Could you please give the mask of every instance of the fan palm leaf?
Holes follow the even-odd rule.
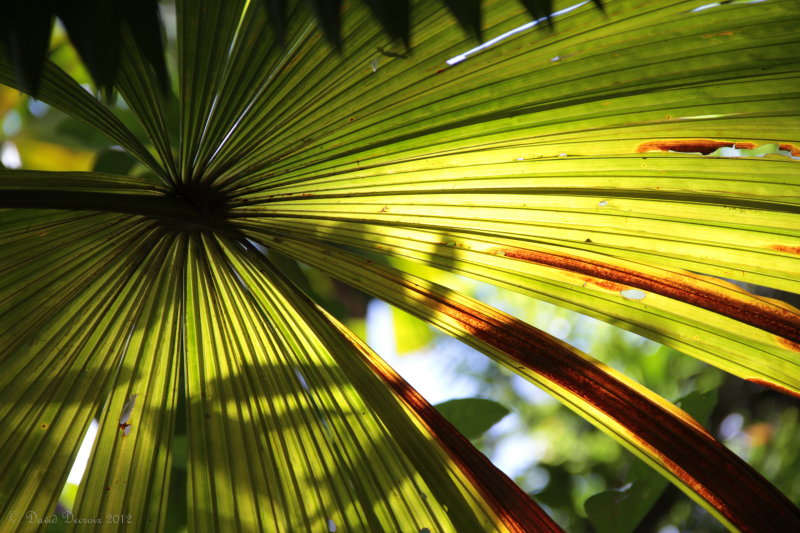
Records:
[[[795,307],[743,291],[732,280],[797,292],[800,248],[798,102],[797,10],[790,0],[703,6],[698,2],[604,2],[606,17],[586,6],[563,15],[556,32],[509,32],[531,20],[522,5],[502,0],[484,3],[483,32],[507,39],[476,51],[444,6],[426,1],[414,4],[412,51],[392,48],[364,4],[344,6],[339,52],[316,30],[313,14],[290,1],[283,33],[270,33],[267,11],[259,2],[177,2],[177,102],[162,96],[162,73],[124,27],[116,88],[149,137],[140,138],[53,63],[44,64],[37,97],[96,128],[139,160],[143,169],[133,175],[0,169],[0,345],[1,507],[5,516],[44,515],[53,509],[87,427],[99,411],[100,429],[74,510],[75,517],[122,516],[120,527],[141,531],[163,530],[176,448],[176,426],[185,411],[190,530],[387,531],[558,530],[557,525],[364,344],[286,278],[262,249],[278,251],[406,310],[480,350],[554,396],[649,463],[732,530],[787,531],[800,528],[800,510],[679,408],[580,351],[512,317],[414,274],[416,264],[454,272],[574,309],[652,338],[738,376],[800,396],[800,315]],[[719,157],[718,147],[754,149],[770,144],[775,155],[738,159]],[[19,87],[8,51],[0,46],[0,82]],[[18,519],[20,532],[39,527]]]

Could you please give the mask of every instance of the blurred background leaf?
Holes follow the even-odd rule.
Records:
[[[507,415],[510,410],[496,402],[480,398],[465,398],[451,400],[435,405],[436,409],[465,436],[470,439],[476,439]]]

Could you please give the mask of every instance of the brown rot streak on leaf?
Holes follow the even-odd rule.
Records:
[[[800,246],[776,245],[770,245],[769,248],[778,251],[787,253],[800,255]]]
[[[783,144],[779,144],[779,150],[783,150],[788,151],[794,156],[800,156],[800,146],[795,146],[794,144],[788,143],[781,143]]]
[[[793,351],[800,352],[800,344],[787,339],[781,337],[777,337],[778,343],[788,349]]]
[[[698,152],[707,155],[722,147],[733,147],[741,149],[755,149],[756,145],[753,143],[741,142],[717,141],[709,139],[678,139],[674,140],[662,140],[650,141],[640,144],[635,151],[639,153],[658,151],[670,151],[677,152],[694,153]]]
[[[446,450],[465,476],[477,487],[506,527],[511,531],[517,533],[525,533],[530,531],[561,532],[561,528],[523,491],[515,483],[496,467],[481,453],[410,385],[389,366],[371,358],[369,354],[365,354],[365,360],[372,369],[430,429],[436,439]]]
[[[579,258],[518,248],[504,248],[486,250],[491,254],[548,266],[612,281],[661,295],[721,314],[795,342],[800,342],[800,317],[792,312],[764,301],[741,301],[722,291],[692,283],[691,278],[686,276],[663,278],[645,274],[641,272]]]
[[[767,387],[782,393],[788,395],[792,396],[796,398],[800,398],[800,394],[794,391],[776,384],[767,381],[759,378],[747,378],[748,381]]]
[[[620,292],[627,289],[628,287],[606,280],[588,277],[583,277],[585,278],[581,278],[584,282],[593,285],[595,285],[613,292]]]
[[[701,35],[702,39],[707,39],[720,36],[733,36],[735,32],[731,31],[721,31],[719,32],[709,33]]]

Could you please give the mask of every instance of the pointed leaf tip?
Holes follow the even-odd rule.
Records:
[[[34,2],[17,2],[4,7],[3,14],[0,18],[0,43],[6,47],[22,90],[32,96],[36,96],[41,74],[47,54],[53,22],[53,11]]]
[[[478,41],[482,41],[482,27],[481,4],[480,0],[443,0],[465,32],[475,37]]]
[[[408,0],[365,0],[375,17],[380,23],[386,33],[394,40],[402,41],[407,50],[410,45],[410,15],[411,7]]]
[[[306,0],[310,3],[318,22],[328,40],[335,48],[339,49],[341,45],[341,0]]]

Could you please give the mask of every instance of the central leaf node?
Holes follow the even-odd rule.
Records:
[[[189,184],[180,184],[176,185],[173,191],[174,197],[185,201],[198,212],[201,217],[209,219],[209,222],[213,220],[220,221],[224,219],[228,209],[227,198],[222,192],[212,186],[201,183],[193,183]]]

